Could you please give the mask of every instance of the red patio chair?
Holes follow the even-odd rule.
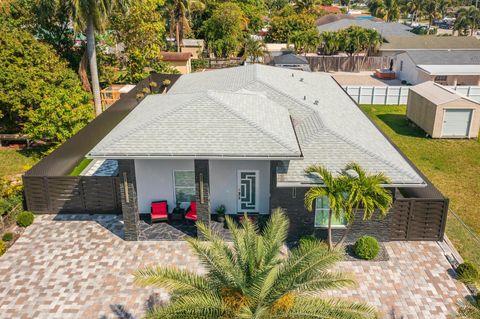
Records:
[[[164,221],[168,220],[168,206],[167,201],[156,201],[151,203],[151,221]]]
[[[193,221],[193,222],[197,221],[197,214],[196,203],[195,201],[191,201],[191,203],[189,207],[186,212],[185,217],[186,220]]]

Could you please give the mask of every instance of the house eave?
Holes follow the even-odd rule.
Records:
[[[233,160],[294,160],[303,160],[303,156],[270,156],[268,155],[264,156],[232,155],[171,155],[118,155],[114,154],[108,155],[94,155],[88,154],[85,158],[94,159],[111,159],[115,160],[126,159],[192,159]]]
[[[277,182],[277,187],[280,188],[287,188],[291,187],[300,188],[321,187],[324,185],[320,183],[316,183],[294,182]],[[400,183],[382,184],[379,186],[386,188],[423,188],[429,186],[424,182],[420,183]]]

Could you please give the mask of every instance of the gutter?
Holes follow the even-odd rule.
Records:
[[[149,155],[92,155],[88,154],[85,158],[94,159],[114,159],[112,160],[121,159],[211,159],[234,160],[303,160],[303,156],[243,156],[213,155]]]
[[[277,182],[277,187],[280,188],[294,187],[299,188],[322,187],[324,187],[324,184],[312,183],[290,182]],[[388,188],[393,188],[391,187],[400,188],[424,188],[428,186],[428,184],[424,183],[393,183],[391,184],[380,184],[381,187]]]

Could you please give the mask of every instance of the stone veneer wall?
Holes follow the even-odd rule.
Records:
[[[134,160],[118,160],[118,168],[120,180],[120,191],[122,211],[124,224],[125,240],[130,241],[134,241],[138,240],[139,232],[139,215],[137,199],[136,181],[135,172],[135,165]],[[128,201],[127,198],[125,188],[125,176],[128,192]]]
[[[202,222],[208,226],[210,223],[210,205],[209,172],[209,160],[194,160],[195,181],[196,193],[197,220]],[[203,198],[201,198],[201,184],[203,187]]]
[[[307,187],[295,188],[290,187],[280,188],[276,188],[276,162],[272,162],[271,167],[271,183],[270,187],[271,199],[271,208],[274,209],[279,207],[284,209],[290,221],[289,240],[296,240],[305,235],[314,235],[320,238],[327,238],[327,229],[314,228],[314,212],[307,211],[304,206],[304,197],[308,189]],[[359,237],[366,234],[371,235],[382,241],[390,241],[389,229],[391,217],[389,213],[385,219],[379,219],[377,214],[372,219],[364,222],[362,214],[358,214],[351,230],[347,238],[347,242],[353,242]],[[332,233],[335,242],[341,238],[345,230],[343,229],[333,229]]]

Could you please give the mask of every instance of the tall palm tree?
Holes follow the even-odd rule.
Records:
[[[253,39],[252,37],[247,37],[244,44],[244,56],[243,54],[244,59],[249,58],[252,63],[256,63],[260,62],[263,57],[265,56],[266,52],[266,47],[263,41]]]
[[[101,97],[96,55],[95,34],[96,31],[104,31],[108,16],[115,5],[120,5],[125,7],[129,0],[71,0],[73,11],[73,20],[77,29],[79,30],[86,31],[87,45],[87,54],[89,67],[90,71],[92,90],[94,98],[95,110],[96,117],[102,113]]]
[[[189,17],[192,10],[201,10],[205,8],[205,4],[203,0],[166,0],[165,6],[167,9],[169,23],[170,35],[171,37],[175,32],[175,39],[177,46],[177,51],[180,52],[181,43],[184,33],[191,31]]]
[[[458,311],[458,315],[457,318],[462,319],[480,319],[480,293],[470,302],[466,302],[462,304]]]
[[[411,0],[405,3],[405,8],[407,11],[407,12],[411,14],[411,23],[416,22],[418,18],[419,19],[421,11],[422,12],[424,0]]]
[[[399,5],[397,0],[372,0],[369,5],[370,12],[375,16],[383,19],[388,22],[397,21],[400,15],[400,10]]]
[[[148,318],[176,319],[191,318],[215,319],[220,318],[241,319],[254,318],[258,319],[335,318],[376,318],[376,311],[368,305],[337,300],[322,299],[314,296],[324,290],[352,285],[353,281],[342,274],[330,271],[330,267],[342,258],[338,252],[328,250],[321,242],[314,240],[306,242],[291,250],[287,256],[282,257],[280,251],[284,244],[288,229],[288,220],[280,208],[273,212],[269,221],[260,233],[256,225],[246,218],[239,227],[231,218],[227,218],[227,223],[233,238],[233,243],[227,243],[208,227],[201,223],[197,223],[197,228],[205,240],[190,238],[186,239],[206,270],[206,274],[202,275],[189,271],[176,268],[150,267],[135,272],[135,283],[143,286],[152,285],[167,289],[171,296],[169,305],[156,308],[148,314]]]
[[[332,232],[332,219],[334,215],[336,219],[341,219],[342,215],[345,198],[345,194],[347,187],[346,179],[344,176],[334,177],[330,171],[321,165],[314,165],[309,167],[304,171],[308,174],[318,175],[322,179],[323,185],[311,188],[306,192],[304,200],[305,206],[308,211],[313,211],[316,200],[321,197],[327,197],[329,205],[329,211],[327,237],[329,250],[333,249]]]
[[[379,212],[380,217],[385,217],[392,205],[392,194],[382,186],[391,182],[383,173],[373,174],[369,174],[358,164],[353,162],[346,165],[342,173],[347,182],[347,188],[348,196],[343,206],[348,224],[344,234],[341,239],[336,245],[341,247],[352,227],[356,214],[363,210],[363,220],[367,220],[371,219],[375,211]]]
[[[429,30],[432,25],[434,19],[438,19],[441,15],[439,4],[440,4],[438,0],[425,0],[424,3],[424,10],[425,14],[429,21]]]

